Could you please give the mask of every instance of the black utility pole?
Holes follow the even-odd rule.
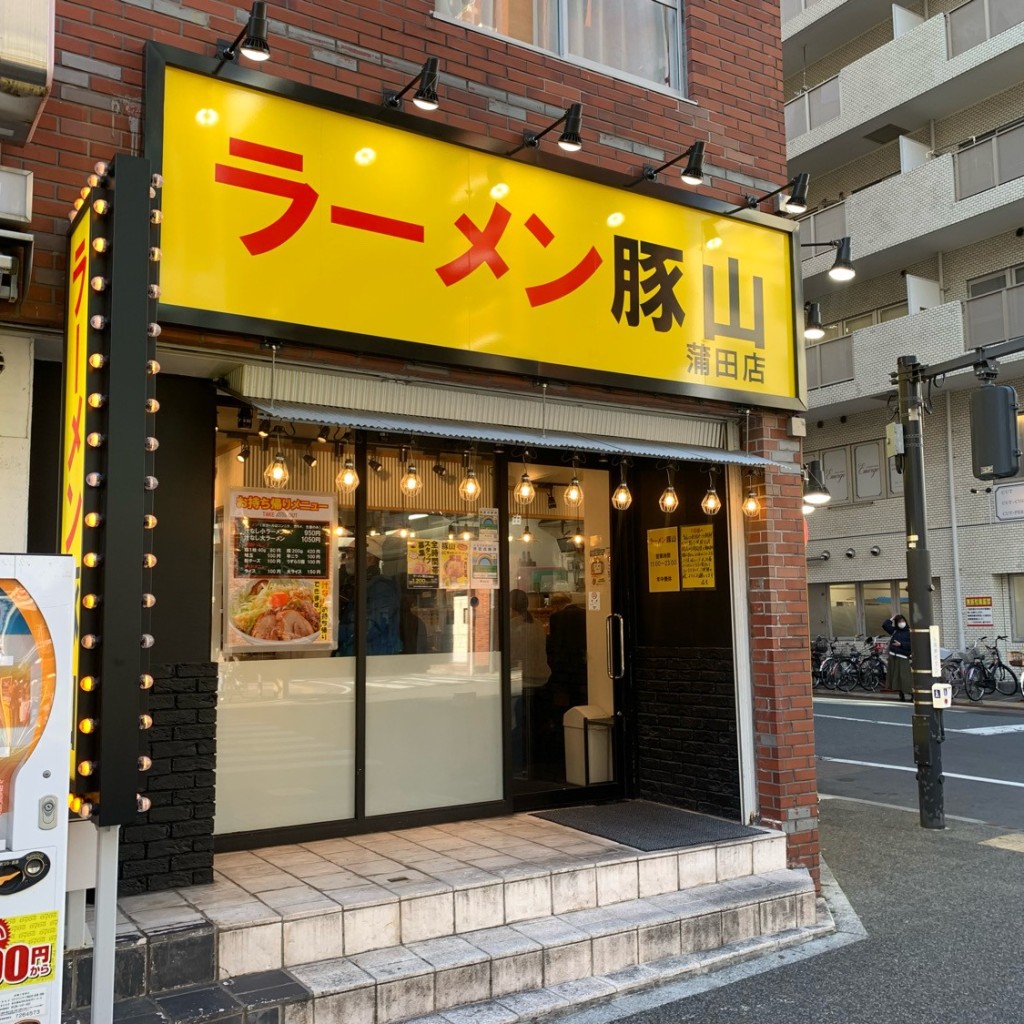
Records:
[[[943,781],[941,763],[942,726],[941,711],[932,707],[931,684],[931,639],[934,620],[930,559],[927,532],[922,423],[923,403],[921,386],[924,368],[915,356],[900,356],[898,362],[897,377],[900,421],[902,425],[904,450],[903,465],[910,626],[914,653],[912,664],[913,694],[913,740],[919,795],[920,824],[924,828],[945,829]]]

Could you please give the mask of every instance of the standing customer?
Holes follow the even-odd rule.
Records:
[[[890,635],[888,651],[888,688],[898,691],[900,701],[912,700],[911,637],[906,618],[901,614],[897,614],[894,618],[885,620],[882,624],[883,630]]]

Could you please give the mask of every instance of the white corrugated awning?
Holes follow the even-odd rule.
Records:
[[[264,415],[288,421],[410,435],[416,437],[449,438],[467,441],[540,447],[673,460],[743,465],[748,467],[773,466],[799,473],[799,467],[794,464],[779,463],[743,452],[657,441],[604,437],[580,434],[491,425],[461,421],[414,417],[401,414],[339,409],[309,404],[273,402],[267,399],[251,399],[253,407]]]

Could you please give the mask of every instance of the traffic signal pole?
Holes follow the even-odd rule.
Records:
[[[916,356],[900,356],[898,362],[897,377],[900,421],[903,428],[903,464],[907,570],[910,624],[914,656],[911,663],[913,686],[912,734],[917,775],[921,827],[929,829],[945,829],[943,781],[941,759],[942,726],[940,709],[933,708],[931,690],[932,673],[930,651],[934,620],[930,558],[928,547],[922,428],[923,403],[922,392],[923,368]]]

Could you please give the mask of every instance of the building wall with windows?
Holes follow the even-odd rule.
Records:
[[[790,173],[813,161],[807,231],[814,241],[849,234],[858,278],[841,286],[827,281],[828,261],[809,250],[804,262],[805,298],[819,303],[825,338],[807,345],[811,388],[806,451],[823,460],[834,503],[809,517],[808,570],[812,631],[852,633],[875,629],[886,600],[899,601],[906,570],[902,479],[884,455],[885,429],[896,413],[892,375],[898,355],[911,354],[932,365],[977,347],[1024,335],[1024,162],[1022,155],[1024,9],[988,0],[903,4],[920,22],[868,0],[851,0],[827,6],[793,0],[782,4],[786,97],[835,81],[836,93],[815,136],[790,112]],[[1019,601],[1024,521],[1017,519],[1012,499],[1024,489],[1024,476],[984,483],[972,475],[969,397],[976,383],[969,370],[932,387],[924,423],[927,507],[936,614],[945,647],[954,647],[982,635],[1007,635],[1024,642],[1024,610]],[[869,68],[886,70],[889,51],[917,55],[912,76],[918,93],[913,108],[894,92],[890,107],[855,97],[847,87]],[[1017,55],[1017,69],[982,80],[969,70],[980,56],[997,50]],[[966,598],[991,598],[991,625],[970,626]],[[1004,358],[998,382],[1021,386],[1020,355]],[[865,110],[862,128],[847,132],[845,125]],[[799,55],[803,45],[813,57],[805,67]]]

